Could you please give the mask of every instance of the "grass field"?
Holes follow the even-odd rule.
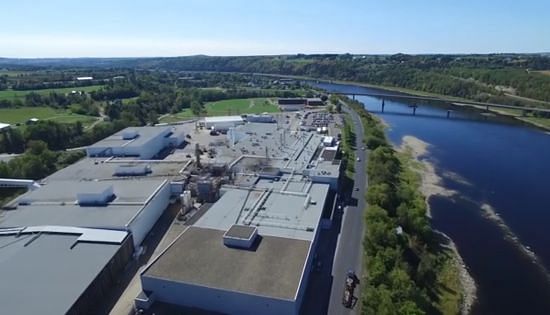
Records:
[[[53,120],[62,123],[72,123],[80,120],[85,126],[94,122],[97,118],[92,116],[88,116],[71,113],[70,111],[64,110],[58,110],[48,107],[23,107],[21,108],[6,108],[0,109],[0,122],[5,123],[14,124],[19,123],[23,124],[30,118],[37,118],[43,120]]]
[[[250,99],[231,99],[208,103],[205,106],[207,116],[241,115],[242,114],[258,114],[266,112],[278,112],[279,110],[273,99],[267,98],[252,98]],[[193,118],[193,114],[189,109],[185,109],[179,113],[170,115],[164,117],[159,121],[166,123]]]
[[[6,90],[0,91],[0,99],[6,99],[11,100],[19,98],[24,98],[26,94],[31,92],[35,92],[42,95],[46,95],[53,91],[64,94],[69,93],[74,90],[89,92],[97,90],[101,88],[101,85],[91,85],[93,86],[61,88],[51,89],[28,90],[24,91]]]
[[[546,75],[550,76],[550,70],[544,70],[540,71],[536,71],[536,72]]]

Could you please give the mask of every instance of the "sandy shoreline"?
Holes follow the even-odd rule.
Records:
[[[428,200],[431,196],[436,195],[447,197],[451,197],[458,192],[447,189],[442,185],[442,178],[436,173],[434,164],[425,158],[428,153],[429,144],[413,136],[407,135],[402,138],[402,144],[398,147],[398,151],[410,154],[416,161],[420,162],[421,167],[415,169],[421,177],[421,193],[426,197],[427,211],[427,215],[431,218],[431,213]]]
[[[421,177],[421,192],[425,197],[427,208],[427,215],[431,217],[430,207],[428,202],[430,197],[436,195],[446,197],[451,197],[458,193],[453,190],[446,189],[442,184],[442,178],[436,173],[434,164],[426,158],[429,151],[429,144],[413,136],[407,135],[402,138],[402,144],[396,149],[400,152],[403,152],[411,155],[414,159],[420,163],[420,166],[413,169],[418,172]],[[456,245],[451,238],[439,231],[435,231],[448,240],[448,248],[454,253],[453,258],[459,273],[459,277],[462,289],[461,314],[466,315],[470,313],[471,308],[475,301],[477,289],[475,281],[469,272],[462,258],[459,253]],[[463,184],[470,184],[456,173],[448,172],[443,175]]]

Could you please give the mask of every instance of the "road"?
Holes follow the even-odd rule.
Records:
[[[355,271],[358,277],[361,278],[362,266],[362,255],[363,251],[362,243],[364,232],[364,219],[363,212],[365,208],[365,194],[367,182],[365,167],[367,152],[362,150],[364,130],[362,123],[358,114],[346,106],[342,106],[343,110],[350,115],[354,126],[354,130],[356,137],[356,155],[360,160],[360,162],[355,161],[354,189],[352,193],[352,204],[346,207],[343,214],[341,230],[334,258],[332,272],[333,279],[328,311],[328,315],[341,314],[356,314],[357,310],[357,306],[353,309],[345,308],[342,304],[343,289],[347,271],[351,269]],[[360,286],[358,286],[355,292],[355,296],[359,297],[360,291]],[[357,187],[358,191],[354,191]]]

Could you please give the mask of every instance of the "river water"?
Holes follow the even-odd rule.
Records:
[[[548,273],[550,264],[550,134],[515,122],[507,118],[488,117],[475,111],[452,107],[444,103],[437,104],[404,99],[385,99],[385,113],[381,113],[381,99],[374,97],[358,96],[357,100],[363,102],[368,110],[379,116],[389,125],[388,136],[393,143],[399,145],[404,135],[412,135],[430,144],[427,159],[435,165],[436,171],[443,179],[443,187],[459,192],[453,197],[432,196],[429,201],[432,212],[433,226],[453,239],[467,267],[477,284],[477,298],[471,314],[550,314],[550,283]],[[347,93],[389,93],[380,90],[350,85],[319,83],[319,87],[329,91]],[[484,209],[491,209],[497,216],[488,217]],[[412,104],[418,105],[416,115],[412,116]],[[453,109],[450,119],[446,118],[449,107]]]

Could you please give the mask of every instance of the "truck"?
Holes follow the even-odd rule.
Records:
[[[350,309],[354,307],[357,301],[357,299],[354,295],[354,293],[356,286],[360,283],[359,279],[356,275],[352,270],[349,270],[346,277],[345,282],[344,290],[343,294],[343,298],[342,302],[345,307]]]

